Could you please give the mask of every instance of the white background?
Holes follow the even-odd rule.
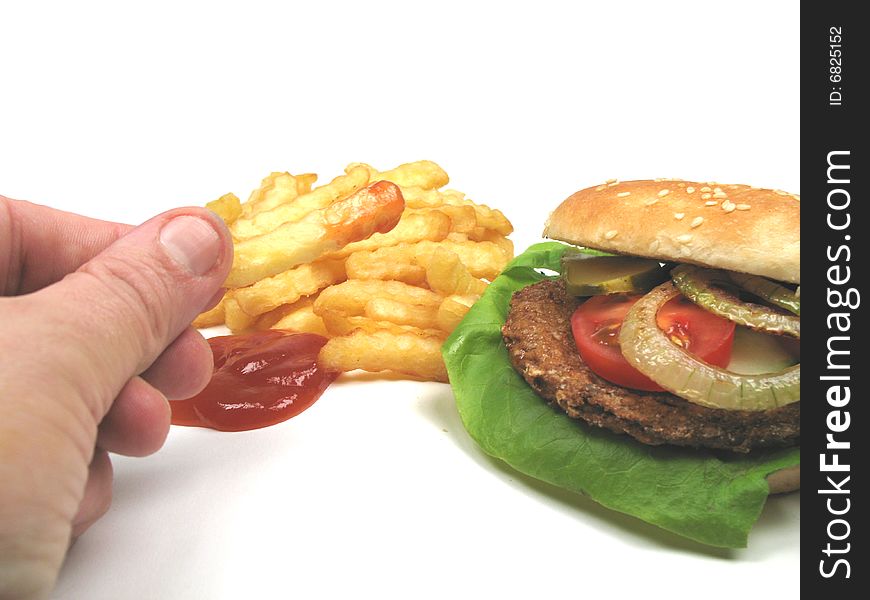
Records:
[[[435,160],[451,174],[451,186],[502,210],[514,221],[518,250],[537,240],[547,212],[571,192],[609,179],[669,177],[747,183],[799,192],[799,16],[797,2],[460,2],[369,2],[354,3],[167,3],[18,3],[0,8],[0,193],[98,217],[136,223],[173,206],[204,203],[230,190],[244,198],[270,170],[315,171],[326,181],[356,160],[384,169],[421,157]],[[74,545],[55,591],[56,598],[493,597],[608,595],[677,598],[793,597],[798,591],[799,497],[771,499],[745,551],[707,549],[520,475],[483,455],[463,431],[447,385],[344,378],[305,414],[270,429],[234,434],[174,427],[164,450],[149,459],[117,459],[113,510]]]

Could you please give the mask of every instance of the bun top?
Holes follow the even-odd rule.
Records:
[[[543,235],[573,244],[617,253],[692,264],[754,274],[789,283],[800,283],[800,196],[781,191],[737,185],[667,179],[620,182],[613,180],[599,186],[578,191],[563,202],[549,217]]]

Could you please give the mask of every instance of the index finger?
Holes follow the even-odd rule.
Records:
[[[62,279],[65,275],[76,270],[133,228],[129,225],[104,221],[50,208],[29,202],[9,199],[0,195],[0,296],[23,294],[35,291]]]

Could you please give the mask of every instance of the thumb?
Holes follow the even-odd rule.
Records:
[[[131,377],[144,371],[213,299],[225,279],[232,264],[232,241],[226,226],[218,216],[204,209],[184,208],[160,214],[131,231],[73,273],[37,294],[52,312],[59,347],[69,350],[54,358],[66,381],[73,382],[98,423],[106,413],[111,403]]]

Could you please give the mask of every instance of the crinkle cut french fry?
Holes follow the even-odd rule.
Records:
[[[393,182],[401,187],[417,187],[423,189],[436,189],[445,185],[450,181],[447,173],[438,165],[431,161],[424,160],[403,164],[389,171],[379,172],[371,166],[364,163],[352,163],[346,170],[361,166],[368,170],[370,181],[384,180]]]
[[[240,200],[235,194],[228,193],[213,201],[207,203],[205,207],[214,212],[229,226],[238,218],[242,211]]]
[[[248,199],[242,206],[242,215],[246,218],[258,212],[269,210],[281,204],[290,202],[299,195],[299,187],[296,177],[287,172],[274,172],[262,180],[260,188],[253,191]]]
[[[508,261],[514,257],[514,249],[513,242],[505,237],[493,231],[482,228],[475,228],[475,230],[467,234],[459,233],[450,233],[446,239],[450,241],[460,241],[465,242],[472,241],[482,243],[487,242],[492,243],[499,247]]]
[[[284,304],[269,311],[256,316],[251,329],[258,331],[263,331],[271,328],[287,314],[296,303],[292,304]]]
[[[436,320],[437,306],[414,304],[397,301],[391,298],[373,298],[366,303],[364,311],[365,316],[376,321],[385,321],[401,325],[407,325],[423,329],[437,329]]]
[[[344,263],[338,260],[320,260],[315,262],[299,265],[285,272],[259,280],[250,286],[236,289],[233,295],[244,311],[251,315],[260,315],[285,304],[292,304],[304,296],[309,296],[328,286],[341,282],[346,279]]]
[[[349,197],[334,203],[327,208],[311,212],[300,221],[285,224],[273,231],[253,238],[236,242],[232,269],[225,283],[226,287],[235,288],[247,286],[259,280],[288,270],[297,265],[314,261],[328,253],[333,252],[355,241],[364,239],[376,232],[386,232],[394,227],[402,215],[404,204],[400,189],[390,182],[377,182]]]
[[[448,382],[447,374],[440,351],[444,338],[420,336],[414,333],[398,333],[386,331],[369,332],[358,330],[349,335],[330,339],[320,352],[317,362],[324,368],[329,370],[348,371],[359,369],[372,372],[395,371],[430,381]]]
[[[314,312],[322,315],[322,311],[331,310],[344,315],[364,315],[366,304],[371,300],[377,298],[385,298],[412,304],[437,307],[442,302],[442,297],[433,291],[413,286],[396,281],[360,280],[349,280],[343,283],[326,288],[320,294],[314,304]]]
[[[457,254],[440,246],[432,255],[427,265],[427,282],[432,290],[445,296],[459,294],[459,295],[474,294],[480,295],[486,290],[486,284],[472,276],[462,263]]]
[[[492,280],[500,273],[509,260],[502,249],[493,242],[472,242],[464,235],[462,240],[455,241],[447,239],[439,242],[423,241],[411,244],[404,244],[367,251],[359,251],[349,256],[346,263],[348,277],[354,279],[393,279],[416,285],[425,281],[425,268],[432,254],[440,246],[457,254],[462,262],[474,277]]]
[[[369,183],[368,172],[363,168],[352,169],[345,175],[338,176],[329,183],[297,197],[291,202],[287,202],[276,205],[270,210],[256,211],[236,221],[232,230],[234,237],[240,240],[248,239],[273,231],[284,224],[299,221],[314,211],[325,209],[331,205],[360,191]]]
[[[235,298],[229,293],[224,299],[225,318],[226,326],[234,333],[244,332],[252,328],[255,322],[255,317],[245,312],[239,305]]]
[[[286,305],[280,309],[281,313],[280,317],[269,325],[269,328],[287,330],[305,333],[313,333],[327,337],[330,335],[326,327],[322,318],[314,313],[313,308],[314,297],[306,297],[290,305]]]
[[[479,297],[476,295],[453,295],[445,298],[437,310],[436,319],[436,326],[441,330],[447,333],[451,333],[463,318],[470,308]]]
[[[224,307],[225,298],[223,298],[216,306],[209,310],[202,313],[196,317],[192,323],[192,326],[196,328],[205,328],[214,326],[223,325],[225,321],[225,305]]]
[[[419,211],[425,214],[430,211],[436,210],[445,214],[451,219],[450,232],[454,232],[467,233],[473,231],[478,225],[475,209],[471,206],[459,206],[443,205],[435,208],[425,209],[408,209],[411,211]]]
[[[384,331],[399,334],[411,333],[418,335],[432,337],[445,337],[444,332],[436,327],[422,329],[414,326],[394,323],[390,321],[375,320],[364,315],[345,315],[333,310],[321,310],[316,314],[321,317],[325,327],[331,336],[345,336],[357,331],[372,333]]]
[[[438,241],[446,238],[450,231],[451,219],[445,214],[435,209],[426,213],[404,213],[395,228],[387,233],[373,235],[369,238],[358,242],[352,243],[337,251],[330,254],[327,258],[344,258],[355,252],[366,250],[372,250],[383,247],[394,246],[401,243],[415,243],[422,240]]]
[[[485,205],[474,203],[463,194],[454,190],[425,190],[421,188],[403,187],[403,192],[408,207],[413,209],[430,208],[438,208],[443,205],[460,206],[470,206],[475,212],[478,226],[495,231],[500,235],[506,236],[513,232],[513,226],[499,209],[493,209]]]
[[[399,249],[402,245],[371,251],[361,251],[351,254],[345,262],[348,278],[363,280],[393,280],[416,286],[425,285],[425,267],[415,264],[414,257],[405,252],[391,253],[389,260],[378,260],[372,256],[386,250]]]

